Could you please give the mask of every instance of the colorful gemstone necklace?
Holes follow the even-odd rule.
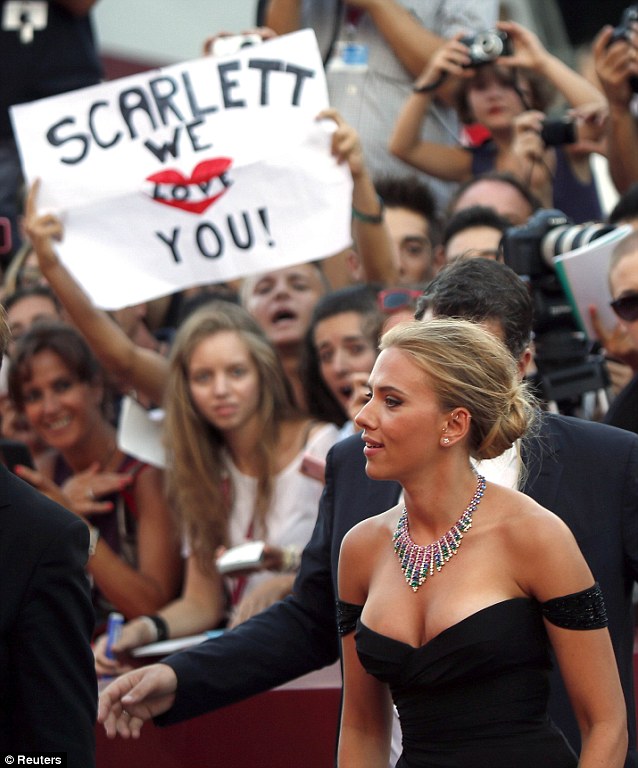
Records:
[[[435,570],[439,571],[457,552],[465,532],[472,527],[472,516],[483,497],[486,485],[485,478],[477,474],[478,482],[476,490],[470,502],[454,526],[436,541],[426,546],[417,545],[411,538],[409,532],[407,509],[404,507],[393,536],[394,549],[398,557],[407,583],[415,592]]]

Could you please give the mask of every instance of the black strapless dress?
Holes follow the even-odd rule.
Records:
[[[529,598],[514,598],[485,608],[444,631],[423,646],[417,648],[375,632],[358,620],[356,624],[356,648],[362,664],[368,672],[389,685],[400,718],[403,735],[403,752],[396,768],[576,768],[578,759],[562,734],[547,716],[548,672],[551,666],[548,641],[539,604]]]

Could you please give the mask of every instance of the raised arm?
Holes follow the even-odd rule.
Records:
[[[609,45],[613,31],[612,27],[606,26],[599,33],[594,43],[593,49],[596,72],[602,85],[609,104],[608,139],[608,157],[610,174],[615,185],[620,193],[624,193],[634,182],[638,181],[638,153],[626,149],[638,147],[638,121],[630,108],[631,102],[634,95],[630,83],[630,77],[638,78],[638,55],[635,47],[630,40],[619,40]]]
[[[461,181],[471,176],[472,164],[471,154],[460,146],[452,146],[421,140],[422,127],[434,99],[442,88],[447,88],[451,79],[471,77],[474,70],[462,67],[470,61],[467,48],[457,37],[446,42],[435,54],[415,82],[416,91],[409,96],[400,112],[389,142],[390,152],[407,163],[428,174],[443,179],[453,181]]]
[[[264,21],[265,25],[269,27],[279,34],[286,34],[298,30],[301,26],[301,8],[302,0],[270,0],[267,6]]]
[[[532,70],[548,80],[562,95],[570,106],[575,107],[598,103],[602,106],[605,101],[603,94],[590,82],[556,56],[546,50],[536,35],[521,25],[511,21],[498,22],[498,28],[507,33],[513,42],[514,52],[511,56],[500,57],[498,61],[504,65],[516,67],[524,67]]]
[[[63,236],[63,225],[59,218],[51,214],[38,215],[37,200],[40,182],[36,180],[29,193],[25,206],[24,231],[32,243],[42,273],[53,289],[73,322],[83,334],[103,367],[116,376],[123,390],[134,389],[148,397],[153,403],[160,404],[163,398],[164,388],[168,372],[168,362],[160,353],[136,345],[107,313],[95,307],[90,298],[61,261],[53,245],[54,241],[61,241]]]
[[[348,7],[360,9],[368,14],[396,57],[410,74],[415,78],[421,72],[437,49],[443,44],[444,38],[424,26],[418,18],[403,4],[394,0],[345,0]],[[443,23],[449,25],[449,35],[461,29],[466,32],[477,31],[491,25],[496,17],[497,4],[491,0],[482,0],[481,3],[454,3],[454,9],[444,11],[446,17]],[[302,0],[270,0],[265,17],[265,24],[281,34],[290,32],[300,28],[303,22],[301,11]]]
[[[347,0],[347,5],[364,10],[368,13],[379,31],[386,41],[399,61],[412,76],[416,77],[423,69],[437,49],[444,43],[444,39],[422,25],[409,9],[395,0]]]
[[[394,285],[398,280],[398,271],[394,262],[392,241],[383,217],[383,208],[366,165],[358,134],[352,126],[345,122],[339,113],[332,108],[321,112],[317,119],[332,119],[338,126],[332,137],[332,153],[339,163],[347,162],[353,179],[352,206],[353,211],[352,232],[356,250],[364,269],[366,281]]]

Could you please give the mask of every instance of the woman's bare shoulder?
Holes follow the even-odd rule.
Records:
[[[492,483],[489,484],[491,500],[495,521],[506,534],[523,538],[531,536],[535,539],[538,537],[569,534],[569,530],[565,523],[555,514],[524,493]]]
[[[524,590],[541,600],[558,594],[568,594],[589,585],[591,577],[572,531],[560,517],[524,494],[502,488],[496,495],[497,525],[502,538],[502,549],[508,552],[517,580]],[[507,506],[498,508],[500,502]]]
[[[363,520],[354,525],[345,535],[342,544],[342,551],[344,546],[356,548],[361,547],[371,547],[376,546],[379,542],[387,543],[388,536],[391,536],[396,526],[400,512],[398,505],[389,509],[384,512]]]

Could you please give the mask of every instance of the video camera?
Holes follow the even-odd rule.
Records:
[[[534,309],[535,360],[539,374],[535,382],[539,395],[545,400],[555,402],[563,413],[573,412],[579,404],[581,394],[604,389],[609,385],[602,355],[593,353],[593,345],[583,331],[578,327],[569,302],[554,268],[554,257],[588,244],[616,228],[612,225],[597,223],[573,224],[565,214],[555,209],[539,209],[524,225],[508,228],[504,233],[502,243],[505,263],[528,283],[532,297]]]

